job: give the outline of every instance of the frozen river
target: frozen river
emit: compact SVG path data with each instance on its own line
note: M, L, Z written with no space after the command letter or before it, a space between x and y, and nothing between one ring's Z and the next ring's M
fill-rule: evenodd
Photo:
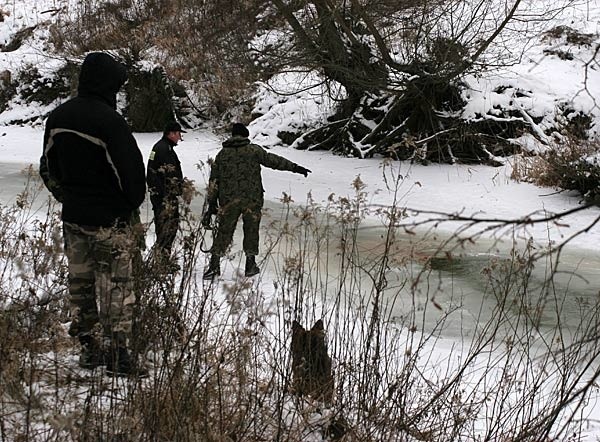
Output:
M389 251L390 258L386 266L384 295L387 312L395 321L417 323L426 333L433 330L448 338L469 336L476 324L488 322L497 312L498 303L503 301L514 315L525 315L541 330L552 330L559 322L561 328L572 330L578 328L582 317L600 299L600 253L591 248L585 249L568 245L561 252L535 258L529 267L527 254L543 255L545 244L536 244L525 253L524 240L495 240L479 238L475 241L457 241L449 231L417 231L410 235L398 230ZM335 227L330 229L326 247L314 240L300 247L310 263L307 267L305 281L311 289L330 299L333 293L339 293L339 287L349 285L356 293L366 297L373 292L373 282L367 275L369 268L375 269L382 253L387 232L383 228L364 223L358 226L352 237L351 260L362 269L345 276L340 275L344 260L341 255L340 237ZM28 162L0 163L0 203L11 204L30 179L25 172ZM294 241L273 250L268 259L263 259L263 269L270 274L268 280L282 277L283 261L294 254ZM269 225L283 216L284 206L278 201L267 201L265 206L267 210L262 225L266 231ZM192 203L192 212L199 214L202 210L203 196L199 195ZM152 216L148 203L143 203L142 218L147 222ZM37 207L43 215L47 193L43 189ZM237 228L233 251L240 248L242 229ZM151 228L147 241L150 246L153 239ZM268 243L269 235L263 231L262 238ZM345 278L353 278L355 282L341 282ZM225 265L225 273L235 271Z

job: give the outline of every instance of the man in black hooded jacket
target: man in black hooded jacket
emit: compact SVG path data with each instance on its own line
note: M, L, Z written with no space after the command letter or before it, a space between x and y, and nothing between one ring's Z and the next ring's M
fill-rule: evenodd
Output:
M135 252L136 242L132 230L132 221L137 215L145 196L145 180L143 157L124 118L116 112L116 94L127 79L125 67L106 53L89 53L81 66L77 96L57 107L47 119L44 136L43 154L40 160L40 174L51 193L61 202L65 249L69 267L69 291L73 320L69 333L78 337L82 347L80 366L92 369L105 363L107 371L117 375L144 374L129 351L135 298L132 287L132 256Z

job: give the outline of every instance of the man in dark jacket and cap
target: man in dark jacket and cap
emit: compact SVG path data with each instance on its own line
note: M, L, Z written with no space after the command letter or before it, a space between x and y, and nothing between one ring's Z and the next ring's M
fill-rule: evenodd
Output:
M220 257L224 255L232 240L238 219L242 216L244 233L243 248L246 257L245 276L254 276L260 272L255 260L259 247L259 228L264 200L261 172L261 165L272 169L289 171L307 176L311 171L278 155L268 152L261 146L249 142L249 130L242 123L236 123L232 126L231 137L223 143L223 147L216 156L211 168L207 195L208 207L203 219L204 226L210 226L212 214L217 214L218 222L218 230L213 241L210 263L204 274L204 279L211 279L220 274Z
M180 162L174 149L182 138L181 134L185 132L179 123L173 121L166 125L161 139L154 145L150 153L147 168L147 182L154 215L157 249L165 263L169 262L172 246L178 230L180 215L179 211L178 198L183 192L183 175Z
M45 126L43 154L40 160L40 173L48 189L61 204L66 257L68 261L70 302L73 317L69 333L78 337L82 347L80 366L91 369L106 363L107 372L117 375L143 375L145 370L137 366L136 358L130 354L132 320L135 301L132 276L132 258L137 246L131 223L139 217L139 208L145 197L145 182L143 158L127 123L116 111L116 94L127 79L125 67L108 54L95 52L87 55L81 67L77 96L62 104L49 115Z

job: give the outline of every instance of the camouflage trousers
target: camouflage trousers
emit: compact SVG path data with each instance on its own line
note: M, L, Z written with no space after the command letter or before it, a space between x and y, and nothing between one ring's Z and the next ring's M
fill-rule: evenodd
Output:
M178 204L176 199L172 201L164 201L152 202L156 236L156 244L161 251L167 256L169 256L178 231L180 216Z
M218 222L218 227L211 251L214 255L223 256L232 241L238 220L241 215L243 223L243 249L246 255L254 256L258 255L259 247L259 230L262 212L262 201L253 201L255 202L241 201L236 199L220 206L217 216Z
M95 333L99 325L104 336L113 340L125 341L130 338L135 300L132 273L132 258L135 248L135 240L128 228L111 228L113 229L86 227L64 222L64 231L65 251L68 260L71 313L73 320L69 333L73 336L82 336Z

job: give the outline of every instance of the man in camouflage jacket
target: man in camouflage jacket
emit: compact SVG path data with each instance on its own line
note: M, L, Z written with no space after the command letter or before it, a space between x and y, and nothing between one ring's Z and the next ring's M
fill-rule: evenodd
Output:
M311 171L278 155L268 152L260 146L249 142L249 130L242 123L235 123L232 128L232 136L224 142L211 167L207 197L208 207L203 219L203 224L209 227L212 214L217 214L218 228L213 242L209 267L204 274L204 279L211 279L220 274L220 257L224 255L232 240L238 219L242 216L244 233L243 248L246 257L245 276L253 276L260 272L255 260L259 247L259 227L264 199L261 172L261 165L272 169L289 171L307 176Z
M116 110L116 94L127 79L125 67L107 54L95 52L87 55L81 67L77 96L62 104L49 114L45 127L43 153L40 160L40 174L47 188L61 204L65 247L69 273L69 291L72 315L72 321L69 333L78 338L83 348L79 362L82 367L92 369L105 364L108 372L117 375L143 375L145 370L137 366L136 359L129 354L135 299L132 276L132 258L138 247L134 230L146 191L143 158L129 127L124 119Z

